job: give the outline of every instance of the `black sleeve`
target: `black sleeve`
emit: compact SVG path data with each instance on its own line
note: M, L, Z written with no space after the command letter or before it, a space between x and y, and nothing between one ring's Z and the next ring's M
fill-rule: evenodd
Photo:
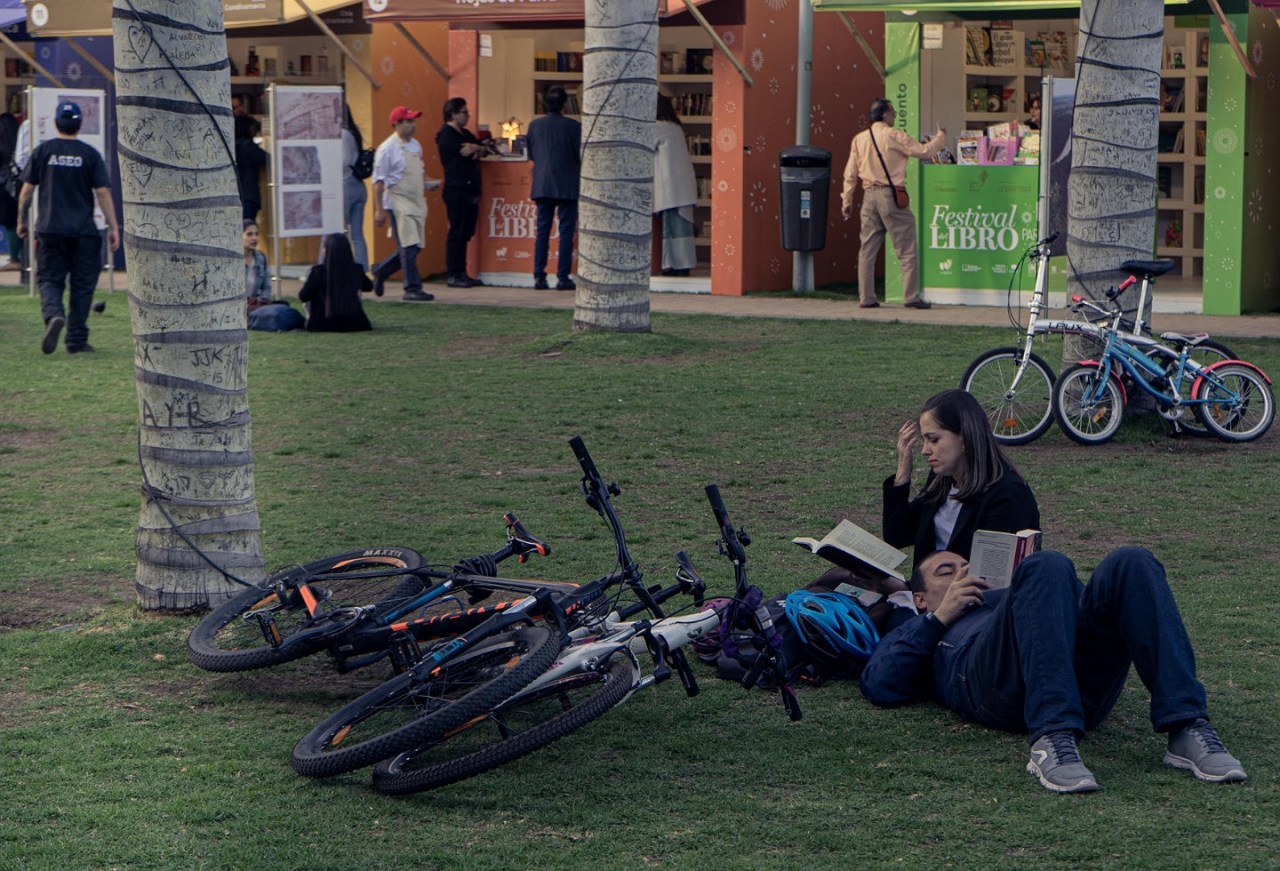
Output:
M323 290L325 278L325 271L323 265L316 265L310 269L302 287L299 292L299 301L308 302L320 294Z
M920 499L909 501L910 484L894 485L894 476L890 475L883 483L882 536L885 542L898 548L915 545L922 514Z

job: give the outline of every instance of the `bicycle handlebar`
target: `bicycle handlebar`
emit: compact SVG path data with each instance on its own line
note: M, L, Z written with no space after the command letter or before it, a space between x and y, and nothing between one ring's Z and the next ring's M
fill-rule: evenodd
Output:
M740 535L734 528L730 519L717 485L711 484L705 487L705 491L721 534L723 544L732 561L736 564L745 563L746 558L745 550L743 546L746 542L740 540Z

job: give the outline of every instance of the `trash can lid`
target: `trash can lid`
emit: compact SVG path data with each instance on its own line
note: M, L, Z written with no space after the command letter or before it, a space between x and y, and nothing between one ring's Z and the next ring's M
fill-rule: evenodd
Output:
M807 145L796 145L782 150L779 154L779 167L829 167L831 163L831 152L819 147Z

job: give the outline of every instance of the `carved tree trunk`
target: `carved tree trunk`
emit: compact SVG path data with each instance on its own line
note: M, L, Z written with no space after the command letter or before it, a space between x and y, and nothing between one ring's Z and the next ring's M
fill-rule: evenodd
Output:
M578 282L573 328L633 332L650 331L649 283L652 236L653 131L657 93L656 69L658 0L586 0L586 16L583 97L583 146L580 199Z
M1129 0L1123 3L1084 0L1081 9L1077 83L1073 121L1071 174L1068 191L1069 222L1067 248L1069 262L1068 291L1099 300L1126 276L1117 267L1127 259L1151 259L1155 230L1156 171L1160 105L1159 98L1165 12L1162 0ZM1094 353L1069 337L1064 346L1064 363L1070 363ZM1125 308L1135 307L1139 288L1135 285L1120 299Z
M120 167L140 424L143 500L136 537L138 601L144 609L184 610L205 606L241 588L224 577L222 569L252 583L264 578L254 486L247 393L247 339L240 203L234 167L230 87L221 0L114 0L113 18Z

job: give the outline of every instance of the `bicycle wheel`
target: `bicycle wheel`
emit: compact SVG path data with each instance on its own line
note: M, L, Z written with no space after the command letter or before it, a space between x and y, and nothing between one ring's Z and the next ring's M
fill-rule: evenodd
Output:
M559 650L558 638L542 627L521 627L486 640L446 661L424 679L411 669L353 701L323 721L296 744L290 762L298 773L310 777L327 777L349 772L411 749L441 740L447 734L486 714L548 669Z
M1099 366L1075 364L1067 369L1059 376L1053 392L1052 412L1057 423L1070 438L1079 443L1089 445L1105 443L1114 436L1122 421L1124 408L1123 395L1114 378L1108 377L1103 383Z
M615 660L604 670L568 675L510 698L492 711L473 720L438 741L378 762L371 779L376 790L388 794L406 794L433 789L464 780L515 760L553 742L591 722L621 702L633 686L636 675L631 660Z
M1275 415L1274 394L1264 378L1252 368L1239 364L1225 364L1211 371L1221 384L1215 383L1202 376L1193 388L1193 398L1210 400L1207 404L1195 405L1197 415L1206 428L1222 439L1235 442L1246 442L1259 438L1270 428Z
M326 609L376 604L389 605L425 589L420 579L400 573L421 567L424 559L415 550L399 547L377 547L340 554L277 573L261 586L250 588L214 609L197 624L188 638L188 658L199 668L219 672L235 672L279 665L315 653L325 647L325 638L319 637L280 647L282 642L316 625L294 585L314 575L327 576L312 583L322 594ZM283 584L283 596L272 587Z
M1192 348L1188 356L1203 366L1207 366L1226 360L1238 359L1235 354L1228 346L1212 340L1204 340ZM1189 434L1195 436L1208 436L1214 434L1201 422L1194 406L1188 405L1182 408L1182 413L1176 416L1177 426ZM1183 378L1181 391L1184 399L1190 398L1194 378ZM1161 384L1160 390L1167 389L1167 384ZM1171 417L1166 412L1165 417Z
M1023 445L1042 436L1052 425L1051 403L1055 377L1053 371L1044 360L1034 353L1030 353L1025 371L1015 391L1010 391L1010 386L1021 366L1024 351L1020 348L1006 347L985 352L972 362L962 377L961 388L975 397L986 413L995 439L1004 445Z

